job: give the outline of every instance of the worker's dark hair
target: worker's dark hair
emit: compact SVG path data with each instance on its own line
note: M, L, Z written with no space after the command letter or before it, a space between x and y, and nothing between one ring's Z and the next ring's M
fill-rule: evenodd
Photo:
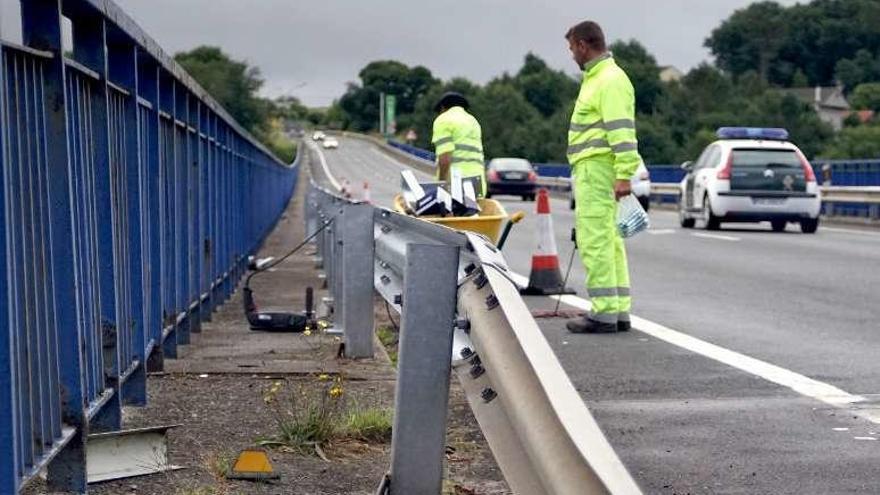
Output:
M469 110L469 103L466 97L459 93L455 92L447 92L436 102L434 110L438 112L444 109L449 109L455 106L460 106L466 110Z
M565 36L566 39L573 41L583 41L594 50L602 51L606 50L606 46L605 37L601 27L595 22L587 20L579 23L569 29Z

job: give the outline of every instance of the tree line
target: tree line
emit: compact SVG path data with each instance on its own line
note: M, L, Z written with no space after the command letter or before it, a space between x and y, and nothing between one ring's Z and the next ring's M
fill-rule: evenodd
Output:
M641 153L647 163L675 163L693 159L713 139L716 128L728 125L785 127L808 156L830 158L880 158L880 119L863 121L854 114L838 134L820 119L811 105L785 90L789 88L841 85L854 110L880 111L880 0L815 0L786 8L774 2L756 2L734 13L711 32L704 43L714 57L714 63L705 63L689 71L678 81L662 82L660 76L661 69L655 57L637 40L618 41L609 46L617 61L629 75L636 89L637 123ZM359 83L350 83L345 93L323 114L322 125L365 132L376 131L379 120L379 93L397 95L397 128L402 135L409 129L416 130L418 146L429 147L434 102L444 91L457 90L471 99L472 110L483 126L486 156L521 156L536 162L564 162L568 123L581 76L554 69L530 52L516 74L503 73L483 86L459 77L443 82L423 66L410 67L394 60L372 61L359 72Z

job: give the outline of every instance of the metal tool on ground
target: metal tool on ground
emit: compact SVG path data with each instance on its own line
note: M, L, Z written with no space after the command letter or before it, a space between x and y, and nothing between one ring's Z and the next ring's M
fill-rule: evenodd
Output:
M331 219L321 225L317 230L286 254L277 260L257 262L250 265L251 273L246 279L243 289L243 305L245 314L252 330L296 333L305 331L307 327L314 323L313 294L311 286L306 288L306 307L304 313L298 313L270 311L260 311L254 299L253 291L250 287L251 280L256 276L268 271L284 261L307 244L332 223Z
M241 451L235 463L232 468L226 475L226 479L249 480L266 480L277 479L281 477L274 470L266 452L259 449L246 449Z
M543 188L538 191L537 209L536 209L538 225L537 232L538 236L536 250L532 257L528 287L520 289L520 293L524 295L544 295L575 294L573 290L565 286L560 271L559 262L552 221L548 191Z

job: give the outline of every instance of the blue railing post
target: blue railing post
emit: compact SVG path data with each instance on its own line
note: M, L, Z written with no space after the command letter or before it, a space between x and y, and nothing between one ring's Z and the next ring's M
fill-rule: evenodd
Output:
M9 418L5 421L0 419L0 458L7 460L0 464L0 493L17 493L18 487L20 464L21 460L16 446L18 416L15 406L17 393L14 386L13 343L13 327L9 322L10 293L8 289L7 268L7 237L6 226L9 221L6 210L6 189L8 185L6 155L8 130L2 126L6 121L6 93L7 83L4 69L6 62L3 50L0 50L0 418Z
M140 182L140 122L138 115L137 49L133 42L116 29L109 29L107 33L108 81L119 87L115 92L116 140L119 148L115 155L119 161L118 170L124 180L119 181L120 194L126 201L116 202L120 210L117 217L125 227L120 233L119 238L121 265L118 270L130 283L119 285L119 291L126 302L126 313L119 318L118 338L120 359L122 403L133 405L146 405L146 378L145 353L147 342L144 324L144 297L146 293L143 272Z
M102 354L97 369L98 394L104 393L110 395L106 402L98 403L98 409L93 411L90 423L91 429L97 431L111 431L121 428L121 396L117 393L120 370L118 344L119 338L116 281L117 252L115 248L114 227L113 178L109 139L110 125L108 101L110 90L107 86L106 23L100 13L83 11L74 17L74 58L97 74L100 81L95 97L91 101L91 112L95 119L91 142L94 161L95 210L97 223L97 246L99 310L100 320L97 324L96 335L98 353Z
M51 258L51 303L54 320L50 324L51 342L56 348L60 378L61 420L75 431L66 448L59 452L49 467L49 483L54 488L83 493L87 485L86 478L85 445L88 428L83 380L82 345L83 341L76 313L74 294L76 289L73 258L68 254L73 250L73 239L69 163L67 149L67 133L65 85L65 69L63 57L61 4L59 0L29 0L21 2L24 44L30 47L51 52L53 57L45 62L42 74L42 87L44 102L44 138L48 144L45 149L47 189L50 207L48 213L50 231L49 252L53 254ZM31 442L33 438L19 438L23 442ZM33 460L21 459L32 466ZM43 443L51 440L43 438Z
M160 140L159 147L160 169L159 181L160 187L160 215L162 219L161 242L162 312L163 341L162 339L163 354L164 358L176 358L178 340L176 319L177 315L175 299L176 295L176 242L175 183L176 177L174 173L175 157L175 148L174 95L175 89L174 78L160 71L159 78L159 102Z
M162 319L161 270L161 231L163 219L161 215L159 137L160 122L159 115L159 81L157 64L144 56L138 56L139 130L140 134L141 206L141 222L145 233L143 242L145 285L146 296L145 300L144 323L148 347L147 356L147 371L161 371L164 367L162 344L164 323Z

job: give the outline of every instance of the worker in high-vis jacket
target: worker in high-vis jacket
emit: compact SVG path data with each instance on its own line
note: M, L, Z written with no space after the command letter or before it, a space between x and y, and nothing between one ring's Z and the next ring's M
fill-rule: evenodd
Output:
M583 79L572 116L568 136L568 157L574 179L576 243L587 272L586 285L592 308L586 317L567 322L567 329L574 333L609 333L630 330L630 284L625 246L616 226L618 200L632 193L630 180L641 161L638 151L634 118L635 110L634 90L630 80L607 50L603 31L596 22L584 21L571 28L566 35L574 60L583 71Z
M451 171L456 170L463 179L474 178L480 181L474 188L477 195L481 197L486 193L486 184L481 125L469 112L469 102L462 94L449 92L442 96L434 108L439 114L433 122L432 142L434 146L437 163L436 179L449 183L451 179Z

